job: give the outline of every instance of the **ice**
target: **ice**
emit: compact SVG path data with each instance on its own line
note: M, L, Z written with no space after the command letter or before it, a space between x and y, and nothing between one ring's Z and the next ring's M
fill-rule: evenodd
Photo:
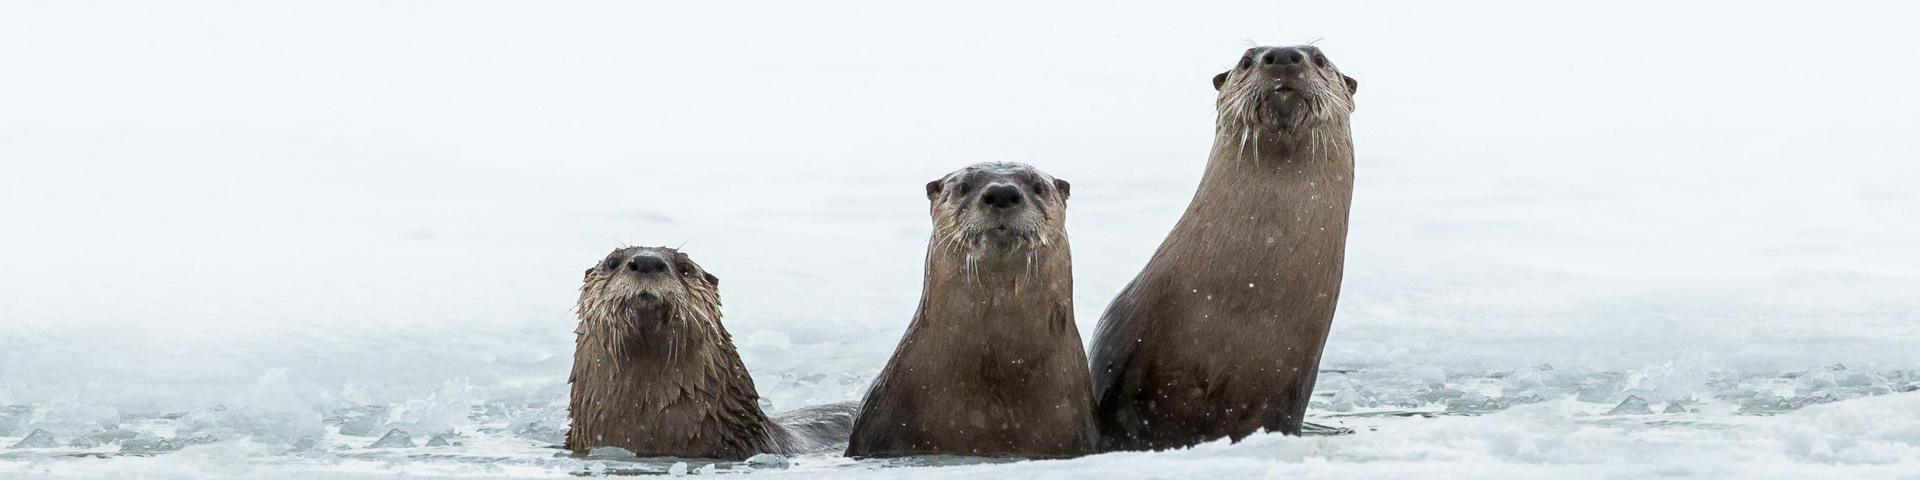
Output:
M1560 386L1564 383L1551 365L1543 364L1538 366L1520 369L1511 373L1503 378L1501 388L1502 395L1508 397L1541 396L1556 396L1560 394Z
M1488 398L1477 395L1472 395L1446 401L1446 411L1450 413L1484 413L1497 411L1507 406L1498 399Z
M27 406L8 406L0 409L0 436L11 436L25 427L30 422L31 408Z
M133 454L153 454L171 452L186 446L186 442L167 439L145 434L121 441L119 452Z
M1445 411L1449 413L1474 414L1490 413L1504 410L1513 406L1543 401L1547 399L1537 394L1515 397L1486 397L1475 394L1469 393L1462 397L1446 401Z
M1353 410L1356 405L1364 401L1360 394L1354 390L1342 390L1335 394L1329 410L1337 412L1349 412Z
M634 461L639 458L632 452L623 448L608 446L591 448L586 457L590 459L601 460Z
M1442 387L1431 390L1422 395L1425 400L1429 402L1443 403L1449 400L1461 398L1467 395L1467 392L1455 389Z
M567 426L567 420L564 409L552 408L547 408L530 412L514 418L510 429L514 435L527 439L554 445L564 444L565 440L565 430Z
M1581 389L1576 397L1578 401L1596 403L1601 403L1609 401L1617 391L1614 384L1610 382L1601 382Z
M746 464L756 469L786 469L790 467L791 463L786 457L774 454L763 453L754 455L746 460Z
M31 433L21 440L7 448L16 449L55 448L59 446L52 433L39 429L35 429Z
M713 475L716 471L716 465L710 463L700 467L696 472L701 475Z
M137 438L140 434L134 431L120 428L110 428L94 434L94 438L104 444L117 444L132 439Z
M1410 369L1409 373L1412 378L1432 388L1439 388L1445 385L1447 378L1447 374L1445 369L1441 367L1428 365L1422 365Z
M1676 403L1670 403L1663 409L1661 413L1665 414L1688 413L1688 409L1683 405Z
M430 447L438 447L451 446L452 444L443 435L435 435L423 446Z
M686 476L688 473L688 464L685 462L675 462L669 467L668 472L671 476L677 477Z
M1614 408L1604 414L1609 415L1646 415L1655 413L1651 409L1647 401L1637 396L1629 396Z
M358 436L372 436L385 424L386 406L368 406L350 410L341 416L343 421L338 431L341 435Z
M412 448L416 446L410 435L404 431L399 429L392 429L378 440L366 448Z

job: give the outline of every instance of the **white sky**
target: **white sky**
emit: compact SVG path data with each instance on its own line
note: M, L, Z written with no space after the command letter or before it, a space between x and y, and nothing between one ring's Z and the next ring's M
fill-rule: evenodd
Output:
M865 3L629 2L607 5L501 2L330 2L300 6L235 2L14 2L0 7L0 53L11 73L0 77L0 131L13 136L153 134L340 136L392 139L446 161L586 165L691 159L880 158L946 163L986 156L1190 154L1204 138L1211 75L1231 64L1247 41L1283 45L1318 40L1363 85L1357 127L1365 153L1382 154L1446 150L1500 154L1544 144L1584 150L1629 150L1629 144L1738 150L1810 145L1909 152L1920 106L1911 6L1897 2L1821 4L1610 2L1576 6L1355 2L1148 3L974 2L944 7Z
M487 316L563 321L576 273L617 242L672 245L689 239L702 262L728 279L729 316L749 325L784 315L852 321L885 337L910 314L925 227L919 185L957 167L982 160L1023 160L1075 183L1073 231L1083 329L1140 265L1188 200L1212 135L1212 75L1230 66L1247 45L1317 42L1360 86L1354 129L1360 165L1347 289L1358 310L1439 289L1526 282L1485 272L1506 268L1607 279L1764 279L1810 271L1911 279L1920 277L1919 239L1920 59L1911 3L1605 3L1253 2L1236 3L974 2L941 6L865 3L615 2L458 2L8 2L0 5L0 315L56 324L78 316L133 326L149 320L374 319ZM1532 311L1523 294L1497 288L1460 301L1464 310ZM1817 295L1794 305L1906 308L1892 293L1865 293L1843 303ZM1547 282L1545 297L1608 303L1614 294ZM1785 298L1759 286L1729 302ZM69 307L105 291L116 296L81 312Z

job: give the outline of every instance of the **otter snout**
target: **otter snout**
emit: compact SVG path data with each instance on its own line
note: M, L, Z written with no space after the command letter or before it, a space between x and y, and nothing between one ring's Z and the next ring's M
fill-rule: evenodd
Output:
M1317 48L1309 46L1291 46L1287 47L1263 47L1252 49L1242 59L1238 68L1244 70L1257 67L1264 70L1282 73L1292 73L1311 68L1324 68L1329 66L1327 59Z
M664 273L668 270L668 262L663 258L657 255L650 253L642 253L630 257L625 264L625 270L642 275Z
M1306 55L1297 48L1287 47L1269 49L1260 55L1262 64L1267 65L1297 65L1304 62Z
M1357 81L1341 73L1317 46L1255 47L1247 50L1233 69L1216 75L1213 80L1214 88L1221 93L1216 101L1221 131L1240 132L1250 127L1281 130L1295 136L1310 125L1342 124L1353 109L1352 95L1357 91Z
M1004 209L1018 206L1022 203L1024 195L1017 186L1006 184L996 184L990 186L983 191L979 198L980 203L993 208Z

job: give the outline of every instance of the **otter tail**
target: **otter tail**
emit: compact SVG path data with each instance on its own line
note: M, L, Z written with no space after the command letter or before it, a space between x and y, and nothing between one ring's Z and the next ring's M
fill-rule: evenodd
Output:
M790 440L788 444L792 454L825 453L839 453L847 448L854 420L860 410L857 402L842 402L823 405L811 406L772 415L771 419L784 429Z

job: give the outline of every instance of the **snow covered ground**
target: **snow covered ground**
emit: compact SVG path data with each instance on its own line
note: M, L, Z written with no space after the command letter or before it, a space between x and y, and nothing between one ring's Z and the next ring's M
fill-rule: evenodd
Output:
M892 350L916 303L927 223L921 184L977 160L1024 160L1075 184L1070 213L1081 333L1090 335L1106 302L1142 265L1189 200L1211 138L1211 76L1231 64L1246 43L1317 43L1361 83L1355 125L1359 172L1346 285L1311 416L1360 433L1323 438L1260 437L1180 451L1005 464L944 460L870 463L819 455L761 475L808 478L1566 477L1915 477L1920 464L1920 138L1920 41L1907 4L1454 4L1331 2L1155 5L980 3L936 8L862 4L546 5L481 2L173 3L0 4L0 270L0 477L242 477L533 476L674 471L672 464L568 458L550 447L562 430L578 273L621 244L679 245L723 279L727 324L775 410L857 398Z

